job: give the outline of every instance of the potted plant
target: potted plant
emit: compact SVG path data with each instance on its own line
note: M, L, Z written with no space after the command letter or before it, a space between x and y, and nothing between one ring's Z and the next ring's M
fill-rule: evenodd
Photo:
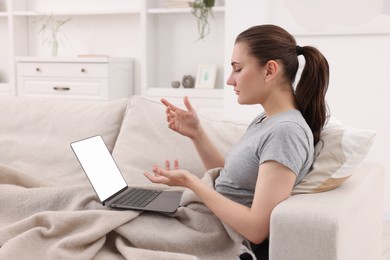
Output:
M194 0L193 2L189 2L190 7L192 8L191 10L192 14L196 17L200 39L204 39L210 32L210 27L208 19L210 14L213 18L212 8L215 4L215 0Z
M51 48L51 55L53 56L58 56L58 52L59 44L63 42L62 41L59 34L60 32L60 28L71 20L73 19L71 18L59 19L54 17L53 15L49 15L49 16L44 15L42 16L38 16L33 19L33 23L40 23L40 27L39 32L42 36L42 40L43 44L48 44Z

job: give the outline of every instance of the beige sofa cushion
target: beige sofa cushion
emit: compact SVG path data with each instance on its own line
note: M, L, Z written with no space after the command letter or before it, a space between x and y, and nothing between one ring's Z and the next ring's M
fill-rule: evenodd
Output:
M27 98L0 98L0 164L20 169L26 172L56 183L76 183L80 181L87 181L75 156L70 148L70 142L93 135L100 134L105 138L110 150L112 150L116 140L126 108L127 100L121 100L110 102L92 102L70 101L50 100Z
M167 127L165 112L165 106L156 101L152 101L140 96L134 96L129 102L126 115L116 144L113 153L113 157L130 185L147 185L151 183L143 175L143 171L150 171L153 163L163 166L166 159L173 160L178 158L181 168L186 169L199 176L202 176L205 170L201 161L192 143L189 139L174 132ZM218 149L225 155L230 148L243 134L247 127L247 125L224 121L210 120L200 115L201 122L205 130L213 141L217 144Z
M369 129L358 129L344 125L334 117L331 117L321 133L320 140L315 147L316 157L309 173L299 184L294 187L292 194L321 192L333 189L339 186L355 172L357 167L361 164L372 146L376 132Z

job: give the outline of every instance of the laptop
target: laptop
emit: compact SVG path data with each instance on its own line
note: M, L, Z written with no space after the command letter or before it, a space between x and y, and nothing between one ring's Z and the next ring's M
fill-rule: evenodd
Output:
M176 211L181 200L182 192L174 191L165 191L150 189L129 187L108 149L101 135L91 137L70 143L71 147L95 191L101 203L105 206L121 209L130 209L161 212L172 213Z

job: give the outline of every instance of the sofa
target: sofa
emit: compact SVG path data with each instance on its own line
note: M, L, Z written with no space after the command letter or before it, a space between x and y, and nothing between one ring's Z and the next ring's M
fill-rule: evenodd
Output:
M178 159L181 167L187 169L212 186L217 173L214 169L206 172L191 142L168 129L165 120L165 107L159 103L140 96L133 96L128 99L101 102L95 101L56 100L33 98L0 98L0 259L238 259L240 254L246 250L241 237L214 216L191 191L150 183L143 175L155 163L162 165L166 159ZM281 260L286 259L341 259L380 259L383 206L383 183L384 169L379 162L365 162L364 158L373 139L371 134L366 149L346 166L347 156L330 157L324 152L318 152L317 157L326 154L326 163L311 176L272 212L269 240L269 259ZM70 147L70 143L97 134L102 136L121 172L130 186L141 186L163 189L179 189L184 191L180 208L174 214L161 214L130 210L117 210L109 209L100 204L80 165ZM244 132L248 124L226 121L212 120L200 115L203 126L220 151L225 155ZM321 180L321 185L314 184L323 172L324 167L330 168L326 181Z

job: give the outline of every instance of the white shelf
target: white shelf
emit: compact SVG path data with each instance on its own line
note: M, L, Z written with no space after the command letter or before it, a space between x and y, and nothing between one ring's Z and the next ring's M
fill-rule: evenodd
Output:
M47 16L51 15L58 16L87 16L92 15L90 16L101 15L118 15L125 14L123 15L130 14L140 14L140 10L138 9L123 9L121 10L116 10L94 11L88 10L82 11L84 10L76 11L56 11L52 12L48 11L16 11L12 13L15 16Z
M164 8L163 1L149 0L126 0L101 2L91 5L85 3L94 1L76 1L70 4L64 0L16 0L6 0L7 5L1 9L0 14L1 29L0 34L0 39L7 39L8 44L7 51L0 52L0 59L9 61L1 63L4 83L0 83L0 90L1 94L20 95L16 90L16 63L21 59L25 62L37 62L48 63L57 62L68 63L75 62L78 54L91 54L89 57L77 57L77 61L105 62L119 56L130 57L135 60L134 75L134 84L136 88L133 94L141 94L155 98L164 97L174 98L178 100L187 95L196 99L201 109L220 107L224 96L223 89L175 89L170 87L170 82L182 79L183 75L191 75L195 78L198 64L217 64L218 68L216 86L223 87L224 47L224 16L225 8L222 3L212 9L214 17L210 19L211 32L205 40L198 41L198 34L195 17L191 13L191 7L177 8ZM35 16L65 16L74 18L63 30L66 40L64 48L60 48L59 57L50 57L50 47L42 44L38 34L39 26L32 23ZM107 57L91 57L93 54L107 54Z
M17 61L32 62L57 62L66 63L71 62L69 63L80 62L86 62L101 63L105 63L109 61L114 62L116 62L123 61L128 62L132 60L130 58L106 57L75 57L46 57L26 56L15 57L16 62Z
M147 12L149 14L165 14L184 13L191 13L191 8L150 8L152 9L148 9ZM212 10L213 14L215 12L224 12L226 8L222 7L213 7Z
M222 89L209 89L189 88L149 88L143 90L143 95L159 97L183 97L187 95L188 96L199 98L208 99L223 98L224 94L224 90Z
M224 18L225 6L216 6L212 8L213 16L209 19L211 33L204 39L200 40L199 37L196 19L191 12L191 7L167 8L157 5L151 6L150 5L145 8L146 14L145 19L145 28L146 35L145 44L146 48L145 55L146 65L142 71L153 72L146 74L141 86L142 92L149 87L167 89L172 89L169 84L173 81L180 81L184 75L190 75L195 78L197 74L197 69L199 64L216 64L218 68L216 86L219 88L224 85L224 79L223 75L224 71ZM179 93L181 89L174 89L172 90ZM153 2L149 0L149 5ZM154 93L152 91L145 93Z
M188 96L192 105L196 110L199 114L211 119L220 119L224 117L223 107L224 105L223 97L224 97L224 89L207 89L185 88L150 88L145 90L143 94L153 101L159 102L163 98L167 99L178 107L185 108L183 102L183 97Z

